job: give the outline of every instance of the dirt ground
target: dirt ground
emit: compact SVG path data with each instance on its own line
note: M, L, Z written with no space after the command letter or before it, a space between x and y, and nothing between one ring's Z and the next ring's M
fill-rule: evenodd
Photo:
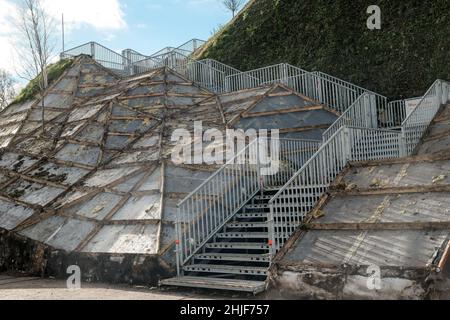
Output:
M83 283L80 290L69 290L66 286L66 281L62 280L36 278L7 274L0 274L0 300L209 300L214 299L229 300L239 297L233 294L225 295L215 292L202 292L198 293L189 290L173 289L166 290L162 289L116 285L100 284Z

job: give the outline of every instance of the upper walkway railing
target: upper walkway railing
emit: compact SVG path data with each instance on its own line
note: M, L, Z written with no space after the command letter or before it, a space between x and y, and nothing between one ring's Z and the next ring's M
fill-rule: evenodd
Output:
M144 55L131 49L124 50L121 55L107 48L96 43L91 43L74 48L62 53L60 57L73 56L80 54L87 54L91 56L104 66L118 72L121 75L133 75L147 72L165 66L169 67L181 73L197 84L218 93L231 92L278 83L283 84L301 94L317 101L339 112L343 113L357 101L365 92L374 96L377 113L378 128L399 128L408 114L407 107L405 101L398 101L388 102L388 98L361 87L322 72L309 72L300 68L284 63L244 72L212 59L194 60L189 56L206 42L197 39L193 39L176 48L170 47L165 48L149 56Z
M82 54L90 56L103 66L116 72L123 76L128 72L127 68L130 62L126 57L110 49L95 42L91 42L86 44L70 49L61 53L60 56L62 58L66 58L75 57Z

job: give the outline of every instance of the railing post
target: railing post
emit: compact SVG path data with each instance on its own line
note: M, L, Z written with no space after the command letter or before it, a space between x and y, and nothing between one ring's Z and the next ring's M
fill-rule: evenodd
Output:
M258 178L260 189L261 194L263 195L264 193L264 177L261 173L262 169L261 164L260 154L261 150L260 144L261 142L261 138L259 137L257 137L256 145L257 145L256 159L257 163L257 170Z
M352 157L351 143L350 140L350 130L348 127L344 127L343 130L344 140L343 138L345 157L345 161L346 163L350 161L351 161Z
M406 137L404 132L402 128L402 133L399 137L399 156L400 158L405 157L408 155L407 147L406 142Z
M288 70L287 64L283 63L282 66L282 83L286 86L288 86L288 72L287 68Z
M176 239L175 246L176 259L177 275L179 278L181 275L181 269L182 259L181 254L182 254L181 250L182 250L181 240L180 221L180 209L178 206L177 212L178 214L177 219L175 223L175 235Z
M446 103L448 98L448 94L446 92L446 83L442 81L440 82L441 94L441 99L442 103L440 104L444 104Z
M377 98L374 94L370 94L369 96L370 110L371 128L378 128L378 123L377 104Z
M372 127L372 108L370 96L368 93L365 93L364 92L362 101L364 113L364 125L370 128Z
M443 98L442 100L443 95L442 91L442 82L440 81L439 80L436 84L436 92L437 104L438 108L442 103Z
M270 259L270 264L272 264L272 262L276 253L275 235L274 216L274 203L270 203L270 210L268 216L268 222L267 220L268 226L268 240Z
M193 51L194 53L197 49L197 40L195 39L193 39Z
M224 82L225 88L224 87L226 93L231 92L230 87L230 76L226 76L224 81L225 83Z
M446 104L449 100L449 84L447 82L443 82L443 92L444 104Z
M322 78L316 74L315 76L314 74L315 81L314 81L315 83L317 95L317 100L321 103L326 103L326 101L324 101L322 86L323 86ZM340 111L342 110L337 110Z
M92 59L96 60L95 59L95 53L96 55L95 50L95 43L93 42L90 43L91 51L91 55Z

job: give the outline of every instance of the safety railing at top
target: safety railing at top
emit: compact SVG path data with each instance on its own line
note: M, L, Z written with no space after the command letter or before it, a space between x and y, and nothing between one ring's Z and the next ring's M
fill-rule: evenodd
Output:
M230 92L253 88L276 83L281 83L301 94L313 99L341 113L345 113L365 92L373 95L377 113L378 128L399 128L408 114L405 100L389 102L387 98L361 87L322 72L309 72L297 67L284 63L245 72L241 71L212 59L194 60L188 57L206 42L194 38L177 48L167 47L150 56L146 56L130 49L125 50L122 55L96 43L89 43L64 52L61 56L75 56L79 54L89 54L104 66L118 72L122 75L131 75L144 73L163 66L168 66L184 75L197 84L218 93Z
M377 111L378 123L378 127L385 128L391 128L400 127L402 122L406 116L406 111L404 101L399 101L388 103L387 97L378 94L371 91L338 78L322 72L310 72L288 64L280 64L253 70L234 74L226 77L226 87L229 92L259 87L264 85L276 83L281 83L301 94L313 99L341 113L343 113L365 93L372 94Z
M300 68L287 64L280 64L231 75L226 77L226 87L228 91L235 91L259 87L265 85L276 83L284 84L288 87L337 111L343 113L364 93L370 93L374 95L377 108L381 114L387 114L388 118L381 122L379 126L386 127L391 127L396 123L399 125L402 121L397 119L399 112L393 109L395 105L389 106L386 97L379 95L368 90L332 76L321 72L309 72ZM389 112L384 111L389 109Z
M327 134L328 138L324 137L325 142L317 152L311 158L279 191L270 201L269 228L269 241L273 257L302 223L309 212L314 208L321 197L349 161L360 161L389 159L412 155L417 146L437 113L441 105L450 100L450 83L437 80L430 88L413 111L403 122L401 131L363 127L346 126L353 124L352 120L340 117L336 124ZM354 104L349 112L362 119L366 119L366 114L363 109L367 106L371 111L371 101L375 98L369 94L365 95ZM371 126L373 122L359 122L366 126Z
M198 39L192 39L177 47L176 49L180 50L184 52L188 52L190 54L194 53L196 51L206 43L206 41Z
M131 62L125 57L118 53L95 42L91 42L86 44L85 44L63 52L59 55L62 58L74 57L82 54L89 55L99 63L106 68L113 70L122 75L126 75L129 71L127 69Z
M225 80L226 82L225 86L229 92L237 91L241 90L254 88L275 83L283 83L288 85L289 80L308 73L308 72L299 68L286 64L280 64L253 70L239 73L227 76Z
M164 66L168 67L174 70L200 86L217 93L223 93L227 90L224 86L225 78L227 74L232 74L241 71L227 66L211 59L197 61L190 58L178 50L173 50L173 51L150 57L132 64L132 70L133 74L140 74Z
M132 49L126 49L122 51L122 56L126 57L127 59L130 63L134 63L145 59L149 58L149 57L136 51Z
M176 51L188 56L195 52L196 51L202 46L206 43L206 41L198 39L192 39L177 47L166 47L150 55L149 56L149 57L153 57L171 53L171 52Z
M260 138L254 139L235 156L178 204L178 213L176 221L176 230L177 238L176 245L178 274L182 273L182 267L250 200L265 186L284 184L294 171L301 167L304 163L320 146L320 141L287 139L274 139ZM274 160L275 154L280 156Z
M197 60L200 62L211 67L213 69L221 71L224 75L226 77L235 74L243 72L235 68L229 66L213 59L203 59L201 60Z

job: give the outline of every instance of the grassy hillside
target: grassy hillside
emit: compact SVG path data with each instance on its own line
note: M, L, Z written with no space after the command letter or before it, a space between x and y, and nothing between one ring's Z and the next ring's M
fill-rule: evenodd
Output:
M318 70L334 75L393 98L417 96L423 94L436 78L450 79L450 4L448 0L436 0L432 1L414 0L405 1L391 0L366 1L338 0L255 0L242 13L219 34L211 39L200 55L218 60L243 70L247 70L281 62L287 62L311 71ZM382 11L382 29L373 31L367 29L366 22L369 16L366 12L368 5L378 4Z
M21 103L33 98L39 93L39 82L41 78L41 74L39 76L28 83L27 85L20 93L11 104ZM63 59L47 67L48 75L48 79L49 85L53 83L53 81L57 80L63 73L66 70L72 65L73 61L72 59Z

